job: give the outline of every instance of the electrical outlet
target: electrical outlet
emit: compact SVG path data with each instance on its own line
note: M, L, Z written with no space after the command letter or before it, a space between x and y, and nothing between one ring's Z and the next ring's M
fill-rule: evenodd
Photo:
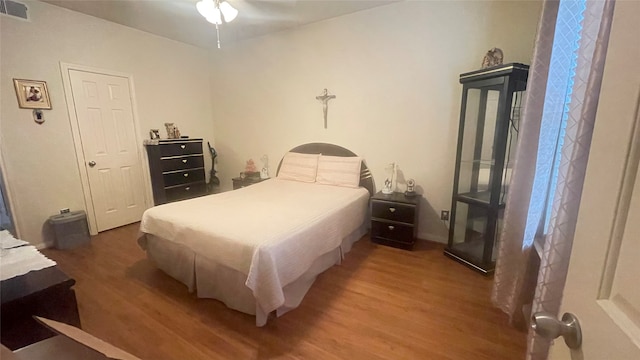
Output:
M450 220L449 219L449 211L447 210L442 210L441 213L441 220L446 221Z
M64 209L60 209L60 214L62 214L69 213L70 211L70 209L68 208L62 208Z

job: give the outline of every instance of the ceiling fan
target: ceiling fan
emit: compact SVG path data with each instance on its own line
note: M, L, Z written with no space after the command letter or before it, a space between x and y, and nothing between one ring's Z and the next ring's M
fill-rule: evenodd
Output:
M239 15L239 10L232 6L229 1L223 0L201 0L196 3L196 10L209 22L215 25L217 37L217 47L220 48L220 42L219 25L233 21ZM277 8L283 5L288 6L292 6L296 4L297 0L262 0L258 1L244 0L230 0L244 11L244 17L249 18L249 16L257 14L263 14L260 17L264 18L277 12Z
M196 5L197 11L209 21L217 26L223 23L223 18L226 23L233 21L238 15L238 10L231 6L227 1L213 0L200 0Z

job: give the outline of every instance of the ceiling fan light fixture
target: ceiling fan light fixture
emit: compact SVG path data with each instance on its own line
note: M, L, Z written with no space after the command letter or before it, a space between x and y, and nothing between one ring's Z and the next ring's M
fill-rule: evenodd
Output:
M226 1L223 2L219 4L219 11L221 11L225 21L227 23L232 21L236 18L238 14L238 10L233 7Z
M233 21L238 16L238 10L231 6L227 1L213 0L200 0L196 5L197 10L209 23L215 24L217 39L217 47L220 48L220 38L219 27L223 22L223 18L226 23Z
M214 0L200 0L196 5L196 7L198 11L203 17L207 18L211 17L211 16L216 9L215 3Z
M217 0L200 0L196 5L198 12L210 22L218 25L222 24L222 18L227 23L232 21L236 18L238 14L238 10L231 6L228 2L224 1L221 3Z
M221 13L219 9L214 9L212 13L206 17L206 20L211 23L214 24L218 25L222 24L222 20Z

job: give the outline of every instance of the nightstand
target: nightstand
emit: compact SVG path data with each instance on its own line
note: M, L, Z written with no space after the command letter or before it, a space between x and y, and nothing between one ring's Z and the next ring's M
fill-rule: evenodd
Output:
M243 178L239 177L235 177L237 178L232 178L233 186L233 190L252 185L268 179L255 178L247 177Z
M421 196L407 197L402 193L397 192L387 195L379 192L371 198L371 240L376 243L410 250L413 246L415 242L417 232L418 224L419 204Z

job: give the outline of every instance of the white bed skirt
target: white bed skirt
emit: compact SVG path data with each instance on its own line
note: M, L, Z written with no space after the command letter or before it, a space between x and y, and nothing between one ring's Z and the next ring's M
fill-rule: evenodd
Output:
M177 243L149 234L144 234L138 241L141 247L146 250L148 256L160 269L187 286L190 292L196 291L198 297L216 299L221 301L229 308L248 314L256 316L256 326L264 326L267 322L269 314L261 309L252 292L245 284L248 275L220 264L202 255L197 254L184 245ZM340 263L346 253L350 251L353 244L367 232L368 222L365 221L361 226L343 239L341 245L333 250L318 257L312 264L309 269L294 281L284 286L283 291L285 300L284 304L275 311L276 316L279 316L299 306L299 305L318 275L332 266Z

